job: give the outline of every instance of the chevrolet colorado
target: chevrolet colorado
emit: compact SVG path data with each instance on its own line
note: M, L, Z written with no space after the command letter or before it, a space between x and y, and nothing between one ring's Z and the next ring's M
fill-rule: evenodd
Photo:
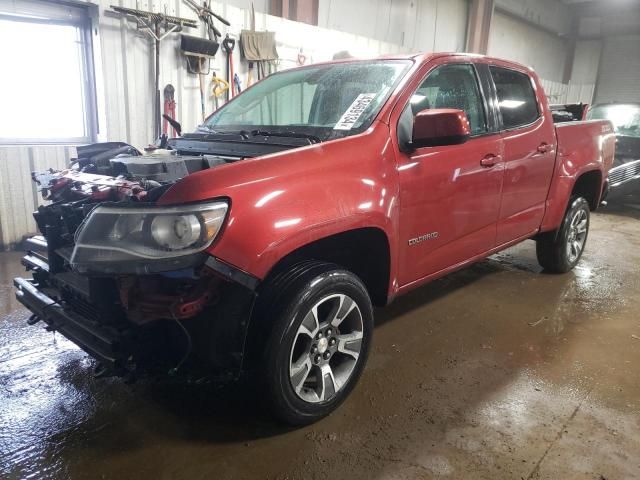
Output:
M555 125L538 77L531 69L504 60L467 54L426 54L368 60L346 60L308 66L274 74L243 92L213 114L193 133L169 140L166 152L145 156L125 143L96 144L78 148L78 157L69 170L32 175L50 203L34 213L41 235L30 240L33 249L22 259L34 278L15 278L16 296L33 314L30 323L41 321L73 341L98 360L101 373L127 375L139 370L175 372L200 366L220 380L253 373L276 417L295 426L313 422L333 411L351 392L363 370L373 337L373 305L385 305L398 295L529 238L536 240L539 263L550 272L568 272L579 261L587 240L590 212L599 206L614 153L614 132L609 120L571 122Z

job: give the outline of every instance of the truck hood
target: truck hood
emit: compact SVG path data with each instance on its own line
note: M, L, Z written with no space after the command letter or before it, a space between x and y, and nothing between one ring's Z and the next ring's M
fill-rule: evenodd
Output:
M302 147L284 150L219 166L214 169L203 170L184 177L169 188L157 202L162 205L178 204L203 201L218 197L228 197L233 202L236 193L250 191L260 192L274 185L286 188L287 182L295 179L302 182L327 174L331 170L343 167L356 161L364 162L362 147L364 141L368 144L383 136L388 140L388 130L384 124L379 124L382 128L375 128L375 123L369 129L361 134Z

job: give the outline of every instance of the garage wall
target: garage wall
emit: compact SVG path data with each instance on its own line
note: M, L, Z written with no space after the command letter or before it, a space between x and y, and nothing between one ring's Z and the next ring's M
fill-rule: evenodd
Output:
M465 45L469 2L465 0L344 0L320 0L318 21L319 26L329 29L355 33L367 37L400 45L412 51L464 51Z
M62 169L66 167L70 158L75 157L75 148L62 146L2 146L0 150L0 247L9 248L15 243L20 241L27 232L36 232L36 227L32 215L40 201L31 177L31 171L43 171L49 168Z
M490 55L517 61L534 68L540 77L546 80L557 82L562 80L568 49L567 41L558 36L531 25L508 14L496 11L493 16L488 49Z
M602 46L602 40L582 40L576 42L571 78L574 81L580 83L595 84L597 78Z
M595 102L640 102L640 35L607 36L603 41L601 61L595 97Z
M572 14L570 9L565 3L560 0L494 0L496 10L503 12L524 20L545 30L559 34L566 34L571 31L572 21Z

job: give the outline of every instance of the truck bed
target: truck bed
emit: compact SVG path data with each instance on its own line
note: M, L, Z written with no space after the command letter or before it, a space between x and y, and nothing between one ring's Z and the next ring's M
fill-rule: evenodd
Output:
M593 165L602 164L605 172L609 170L614 163L615 137L613 128L609 120L590 120L586 121L576 121L556 124L556 132L558 147L558 156L565 162L575 159L577 163L584 163L584 159L590 159ZM557 162L561 166L564 162Z

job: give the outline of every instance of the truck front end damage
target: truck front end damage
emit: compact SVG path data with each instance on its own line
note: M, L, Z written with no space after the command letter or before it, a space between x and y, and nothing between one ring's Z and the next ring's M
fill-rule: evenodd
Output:
M213 168L225 160L200 156L184 158L176 155L136 157L119 144L108 168L104 167L106 155L101 151L91 154L101 156L103 167L77 161L69 170L32 175L50 205L40 206L34 217L42 235L28 240L29 250L21 261L33 278L14 278L17 299L33 313L28 323L44 322L49 330L58 331L98 360L101 373L132 376L138 373L196 372L222 379L235 378L242 372L245 338L258 280L216 259L205 252L221 229L229 204L222 198L202 204L160 208L156 202L177 179L197 169Z

